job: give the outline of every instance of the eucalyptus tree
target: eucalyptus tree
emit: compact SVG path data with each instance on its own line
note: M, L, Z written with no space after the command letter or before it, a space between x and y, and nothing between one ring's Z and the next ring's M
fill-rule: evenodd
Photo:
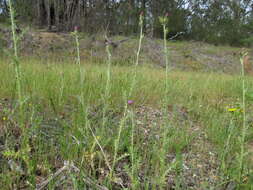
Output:
M216 43L221 43L240 44L242 39L248 39L252 36L253 4L252 0L158 0L13 0L14 6L18 21L31 23L43 28L54 29L58 31L69 31L73 30L74 26L78 26L80 30L89 33L93 33L105 30L113 34L133 35L138 33L139 15L142 11L143 15L143 28L145 33L158 37L162 37L162 27L159 21L159 16L169 15L168 20L168 38L182 32L185 34L180 38L206 41ZM0 15L8 17L8 11L7 0L0 0Z

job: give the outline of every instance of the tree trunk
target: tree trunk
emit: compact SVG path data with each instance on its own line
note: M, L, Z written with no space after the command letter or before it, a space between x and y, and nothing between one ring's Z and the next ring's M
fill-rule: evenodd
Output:
M143 30L145 33L146 29L146 0L142 0L142 4L143 18Z
M37 23L40 27L42 25L41 18L41 0L37 0Z
M48 30L51 30L51 0L46 0L46 8L47 12L46 10L47 14L47 24Z
M54 14L55 18L55 25L58 31L59 29L60 31L60 27L59 14L60 9L59 5L59 1L58 0L54 0L54 8L55 16Z

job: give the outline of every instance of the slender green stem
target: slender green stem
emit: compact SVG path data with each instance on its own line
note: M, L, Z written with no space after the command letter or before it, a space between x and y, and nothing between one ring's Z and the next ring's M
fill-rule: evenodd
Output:
M125 97L130 97L132 94L136 81L137 71L137 67L139 64L139 59L141 48L142 42L143 36L144 38L143 31L143 17L141 14L140 19L140 36L138 45L138 49L136 55L136 59L134 67L134 74L133 78L128 95L128 96ZM112 171L110 175L111 179L113 175L113 170L115 166L117 158L118 152L119 143L121 136L122 131L125 124L125 121L127 117L127 112L128 106L126 102L125 104L123 118L121 119L118 134L116 141L115 139L114 150L114 155L112 167ZM127 98L124 100L127 101ZM110 55L109 53L108 55ZM109 57L110 59L110 56ZM132 140L133 142L133 139Z
M108 97L110 92L110 88L111 76L111 54L110 50L109 45L106 45L106 51L108 56L107 71L107 78L105 92L106 97Z
M74 33L76 45L77 60L77 64L79 65L80 68L81 64L80 53L80 48L79 37L77 29L75 29Z
M120 122L120 123L117 139L115 140L114 149L114 154L112 168L112 172L110 173L110 177L111 179L113 175L113 171L116 163L118 152L119 144L121 136L122 131L125 124L125 122L127 118L127 104L126 102L125 107L123 117Z
M81 82L83 79L83 74L81 66L80 50L80 46L78 33L77 29L74 33L76 45L76 50L77 56L76 54L77 58L77 63L79 67L80 76Z
M245 143L245 139L247 132L248 128L246 122L246 103L245 99L246 95L245 76L244 65L244 60L247 55L245 52L240 60L241 64L241 68L242 86L242 101L243 119L243 124L242 133L240 139L240 144L241 148L239 162L239 172L240 170L239 176L239 180L242 180L242 176L244 167L244 163L245 149L244 145Z
M167 136L170 129L168 126L170 124L169 117L164 117L164 122L165 122L162 126L162 133L161 152L158 169L159 170L158 174L159 180L159 184L161 184L161 188L164 185L165 181L165 177L168 170L169 170L167 165L166 164L166 157L168 142ZM163 105L164 107L164 115L166 116L168 115L168 111L167 107L169 100L168 92L169 90L169 83L168 85L169 78L168 80L169 68L168 54L167 43L167 32L168 34L167 24L168 20L166 16L160 18L160 21L163 28L163 38L164 52L165 64L166 68L165 83L165 94L164 101L165 101Z
M95 139L96 144L98 145L102 153L105 160L105 162L107 166L111 173L112 169L110 165L109 161L105 153L105 152L102 147L94 133L91 127L90 128L90 123L87 122L88 127L90 130L94 139Z
M17 42L18 40L16 32L16 27L14 15L14 9L12 4L12 0L8 0L9 10L10 11L11 27L12 32L13 46L14 54L13 61L15 69L16 87L17 92L18 96L18 101L21 111L22 105L22 98L21 83L21 79L20 64L18 54L18 49Z
M76 28L74 32L73 33L73 34L75 38L76 46L76 53L77 63L79 67L80 83L80 91L81 89L80 99L82 106L83 111L84 109L84 93L83 95L84 91L84 71L82 67L81 66L80 48L79 37L77 29Z
M122 131L125 124L125 122L128 116L128 112L127 114L128 109L127 98L131 97L136 81L137 73L137 68L139 64L139 59L142 43L143 37L144 39L143 30L143 15L140 15L140 24L139 22L140 28L140 35L139 39L138 48L136 55L136 59L134 67L134 74L130 88L128 95L128 97L125 92L125 104L123 118L121 119L119 128L118 135L117 139L115 141L113 165L112 164L112 168L113 170L116 163L118 151L119 143L121 136ZM112 177L113 173L112 172L110 176ZM131 141L133 142L133 135Z
M168 30L166 26L166 23L163 23L164 43L164 53L165 57L166 69L166 90L165 88L166 92L166 96L167 98L168 88L168 75L169 71L168 58L167 42L167 36Z
M103 113L103 117L102 126L106 126L105 125L107 119L106 118L106 112L108 108L108 102L110 95L110 91L111 75L111 54L109 44L106 44L106 50L108 58L107 63L107 77L105 89L104 102Z
M132 125L131 140L131 161L132 165L131 172L132 178L134 175L134 158L135 160L134 151L134 139L135 127L134 118L133 114L134 115L133 111L131 111L131 119Z
M10 17L11 21L12 36L13 38L13 45L15 58L18 58L17 42L16 29L16 27L14 15L14 10L12 4L12 0L7 1L9 2Z
M143 28L143 17L144 16L140 15L140 24L139 22L140 28L140 33L138 47L136 54L136 59L134 67L134 73L132 81L129 92L129 96L128 94L129 98L132 94L133 90L135 86L137 74L137 68L139 64L139 60L141 49L142 43L143 37L144 39Z

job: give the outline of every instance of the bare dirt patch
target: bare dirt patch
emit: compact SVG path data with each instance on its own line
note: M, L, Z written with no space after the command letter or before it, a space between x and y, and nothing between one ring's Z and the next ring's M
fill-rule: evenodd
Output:
M171 69L207 71L224 73L240 73L240 64L239 59L242 48L235 48L227 46L217 46L199 42L192 42L168 42L169 65ZM70 33L57 33L42 31L28 31L23 33L20 42L20 48L24 54L41 54L47 55L50 53L57 57L57 53L60 57L64 54L72 55L75 50L75 43L73 38ZM114 64L125 65L132 65L135 59L138 42L137 38L129 37L116 36L109 39L118 46L112 46L112 59ZM101 35L86 36L80 36L80 45L82 60L92 59L101 61L105 60L107 56L105 50L105 38ZM142 49L140 57L140 64L147 64L160 67L165 67L163 44L161 40L149 38L145 38L142 45ZM4 41L4 45L8 48L12 48L11 35L9 30L0 31L1 41ZM251 64L253 61L253 50L247 49L249 52Z

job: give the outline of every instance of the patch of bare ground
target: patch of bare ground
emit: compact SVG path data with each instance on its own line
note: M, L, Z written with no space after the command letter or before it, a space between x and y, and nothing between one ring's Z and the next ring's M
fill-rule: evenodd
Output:
M146 106L130 107L134 113L136 124L136 137L141 137L142 147L143 149L148 148L149 141L152 139L160 140L162 135L161 132L161 128L164 123L166 116L169 120L170 126L165 127L180 127L180 130L185 130L187 134L192 137L188 144L186 144L181 153L182 157L180 177L180 185L182 189L197 189L201 190L207 188L214 187L219 182L218 171L218 165L217 156L211 143L207 140L206 135L198 122L191 120L188 110L183 106L175 105L167 107L168 112L160 111L162 110ZM50 172L41 165L37 165L36 180L38 186L45 184L49 178L50 181L52 175L55 175L56 185L57 189L74 189L70 176L70 171L74 175L80 176L79 172L67 169L65 167L61 158L56 154L52 161L53 170ZM116 167L116 171L117 181L115 181L115 189L121 189L124 187L131 187L131 182L129 177L124 168L130 161L124 159L118 163ZM99 187L99 182L103 180L103 176L108 174L107 168L98 168L99 174L98 181L88 178L82 177L86 182L87 186L98 185ZM176 182L178 179L178 173L173 171L167 174L167 184L165 189L175 189ZM167 155L167 164L169 165L176 161L176 153L172 148ZM3 120L3 107L10 107L10 106L7 100L2 100L0 105L1 107L1 115L0 126L6 125ZM13 162L8 162L9 166L14 164L21 165L17 162L11 160ZM3 141L0 145L0 150L4 149L4 138ZM140 180L144 177L141 170L139 173ZM152 184L152 175L150 179L149 183ZM175 126L172 123L177 122ZM62 167L65 170L61 171ZM1 162L1 155L0 157L0 164ZM149 167L145 165L144 168ZM101 189L104 187L100 185Z
M219 165L215 151L212 144L208 140L204 131L198 122L192 121L190 117L186 108L182 106L176 106L169 106L169 111L167 117L169 117L171 121L175 120L179 121L179 125L173 126L173 122L170 127L181 127L184 128L189 136L193 137L187 146L186 145L182 152L182 170L180 176L181 188L186 189L208 189L217 185L220 181L218 174ZM164 119L164 114L161 110L152 108L150 107L142 106L135 109L137 125L137 129L140 133L145 134L145 139L144 143L148 143L150 137L155 135L159 141L159 129L161 126ZM170 172L167 177L167 185L166 189L174 189L178 177L175 172ZM167 161L168 165L176 161L176 153L172 151L167 155L168 160Z
M250 165L253 169L253 141L249 143L247 148L249 155L249 159Z
M166 185L165 189L174 190L180 177L180 189L187 189L199 190L210 189L219 189L218 185L222 183L219 173L219 163L218 156L212 143L210 143L204 130L200 124L192 118L187 108L181 105L170 105L166 107L166 111L148 106L142 106L130 107L134 114L136 126L135 131L136 138L142 138L137 140L142 143L141 146L142 150L146 150L149 151L149 143L154 139L158 141L162 138L161 130L164 125L164 119L168 118L168 123L167 127L175 128L177 130L184 130L186 134L185 137L190 137L189 140L180 151L181 156L181 168L179 173L172 170L166 177ZM97 180L82 176L76 171L65 169L55 177L56 181L56 187L59 189L74 189L73 185L71 181L70 172L74 175L81 176L85 182L88 187L98 185L102 190L107 188L100 185L108 174L108 170L105 166L101 168L96 168L98 176ZM38 185L42 185L49 179L52 174L57 174L57 172L64 168L64 162L56 153L54 158L51 159L53 168L51 172L42 166L38 165L36 173L36 181ZM120 160L115 167L117 180L114 181L114 188L119 189L131 187L131 181L129 176L125 170L125 166L129 165L129 158ZM1 116L0 123L0 152L4 150L4 140L2 134L3 126L6 126L6 122L3 120L4 114L3 109L10 108L10 102L6 99L2 99L0 105ZM173 148L168 151L166 163L169 165L177 161L177 154ZM152 183L152 176L147 177L142 171L139 171L139 176L141 183L145 183L142 179L146 178L146 182ZM253 143L248 144L248 150L251 155L253 154ZM0 163L6 163L0 153ZM147 168L146 163L141 163L144 164L141 168ZM55 123L47 125L57 126ZM249 162L253 163L252 156ZM44 128L48 129L45 123ZM117 120L119 119L119 115L117 115ZM16 165L20 165L17 161ZM11 162L8 163L10 166Z
M178 41L180 42L168 42L168 50L170 65L172 69L204 71L208 71L224 73L240 73L240 66L239 59L242 48L238 48L226 46L217 46L201 42L196 42L192 41L184 42ZM20 44L20 48L24 55L37 55L44 58L52 56L62 62L62 58L72 61L75 55L75 48L73 36L69 33L58 33L42 31L31 31L25 31ZM112 46L112 58L113 64L126 65L132 65L135 58L135 51L137 48L138 43L136 38L119 36L113 36L109 39ZM89 36L80 34L80 47L82 60L104 61L107 56L105 50L105 40L104 36L100 34ZM142 45L142 51L140 55L140 64L146 64L158 67L165 67L163 44L161 40L152 38L145 38ZM9 29L0 32L4 46L8 48L12 48L11 33ZM249 52L249 60L252 64L253 51L251 49L247 49Z

